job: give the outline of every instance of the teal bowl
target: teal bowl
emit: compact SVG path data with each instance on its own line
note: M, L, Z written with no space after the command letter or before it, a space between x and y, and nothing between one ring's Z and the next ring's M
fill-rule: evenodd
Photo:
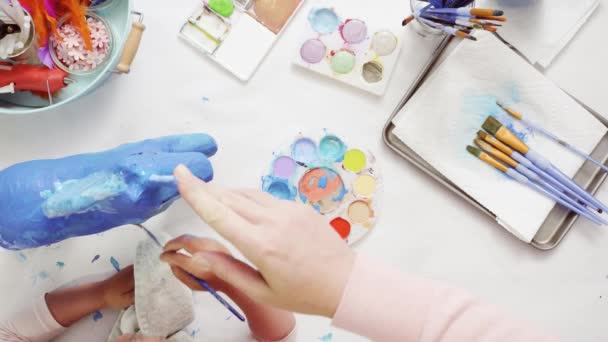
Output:
M83 96L91 92L109 78L113 73L114 69L119 62L124 45L131 28L133 17L131 13L132 9L132 0L106 0L112 4L94 11L107 21L111 29L113 37L113 44L112 55L105 67L93 73L86 75L76 75L70 74L69 77L76 81L58 92L53 98L53 104L49 104L48 98L32 94L28 92L17 92L14 94L0 94L0 114L19 115L46 111L58 108Z

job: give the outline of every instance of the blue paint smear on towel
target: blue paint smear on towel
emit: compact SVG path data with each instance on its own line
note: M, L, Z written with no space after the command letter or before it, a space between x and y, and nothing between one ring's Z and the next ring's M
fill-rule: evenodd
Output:
M327 333L327 334L318 338L320 341L324 342L328 342L332 341L333 337L333 333Z
M103 318L103 314L99 311L95 311L97 312L94 312L92 317L95 322L96 322L101 319Z
M99 261L100 255L98 254L96 255L95 255L93 259L92 258L91 263L93 263L97 261L98 259Z

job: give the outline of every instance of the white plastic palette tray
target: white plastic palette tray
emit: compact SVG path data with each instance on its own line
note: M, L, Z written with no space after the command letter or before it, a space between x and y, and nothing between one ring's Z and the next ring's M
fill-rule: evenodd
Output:
M381 96L385 93L400 53L401 47L401 42L398 35L399 27L390 28L375 26L361 18L352 18L338 12L331 6L321 3L311 8L304 30L302 42L294 60L296 65L374 94Z

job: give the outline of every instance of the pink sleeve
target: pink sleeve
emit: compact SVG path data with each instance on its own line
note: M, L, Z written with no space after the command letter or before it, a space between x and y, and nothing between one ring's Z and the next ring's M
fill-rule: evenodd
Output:
M541 334L526 324L510 319L495 308L476 299L463 291L443 286L429 280L413 276L403 276L399 271L391 269L362 256L357 256L351 275L333 321L333 325L377 341L387 342L391 341L448 342L474 341L493 342L545 342L558 340Z
M45 342L50 340L62 333L66 329L54 319L47 306L44 295L35 301L32 307L15 315L8 321L4 322L0 322L0 341L5 342Z

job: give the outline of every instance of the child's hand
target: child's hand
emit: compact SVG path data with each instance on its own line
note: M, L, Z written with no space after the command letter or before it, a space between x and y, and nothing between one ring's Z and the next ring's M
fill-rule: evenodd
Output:
M128 334L130 335L123 335L117 338L114 342L159 342L168 341L164 338L160 337L150 337L139 335L134 335Z
M115 309L123 309L134 304L134 280L133 265L125 268L115 275L100 283L102 289L103 297L104 307Z
M169 242L165 247L165 251L160 258L166 261L171 260L177 260L179 265L183 265L183 263L194 265L198 265L200 259L199 257L201 252L207 252L220 253L226 255L231 256L230 252L227 248L217 241L210 239L197 237L192 235L183 235ZM198 271L191 273L195 276L206 281L218 291L225 292L228 290L228 284L216 277L210 270L199 267L192 267L186 269L195 269ZM205 290L196 282L180 267L176 266L172 263L171 267L174 274L177 278L193 290L202 291ZM193 256L189 257L175 252L182 249L185 250Z

